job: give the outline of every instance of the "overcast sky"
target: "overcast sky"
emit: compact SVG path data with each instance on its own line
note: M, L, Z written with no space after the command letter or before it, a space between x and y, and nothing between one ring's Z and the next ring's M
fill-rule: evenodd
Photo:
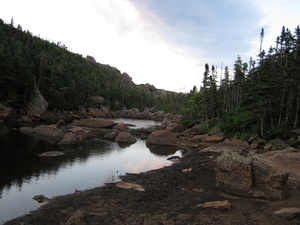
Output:
M98 62L116 67L122 72L128 73L136 84L149 83L159 88L175 91L187 92L195 86L200 87L205 63L213 64L219 68L226 66L232 68L238 54L247 63L251 57L256 58L259 48L260 32L263 27L265 31L265 38L263 46L266 52L271 45L275 45L276 37L280 34L283 24L293 31L300 23L300 0L164 0L54 0L50 1L42 0L0 0L0 18L9 23L13 17L15 25L20 24L24 30L28 30L35 35L47 40L64 44L73 52L94 57Z

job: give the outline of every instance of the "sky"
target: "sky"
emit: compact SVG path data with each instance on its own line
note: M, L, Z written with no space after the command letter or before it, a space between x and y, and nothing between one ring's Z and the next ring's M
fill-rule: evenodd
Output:
M205 63L218 67L218 75L220 80L222 68L228 66L231 70L238 54L244 62L249 62L250 58L257 59L260 42L260 32L264 27L265 35L262 48L268 51L270 46L275 46L276 37L280 35L283 25L293 31L300 23L300 0L163 0L25 0L0 0L0 18L10 24L12 17L16 27L19 23L23 30L28 30L34 35L55 43L60 42L68 47L70 51L80 54L93 56L97 62L110 65L131 76L135 84L149 83L158 88L178 92L189 92L195 85L198 89L202 82Z

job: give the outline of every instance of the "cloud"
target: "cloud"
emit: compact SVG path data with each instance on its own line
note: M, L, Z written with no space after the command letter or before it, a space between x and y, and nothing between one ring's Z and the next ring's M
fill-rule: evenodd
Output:
M150 83L160 88L178 91L188 91L195 85L200 86L205 63L214 64L220 68L222 61L224 66L231 68L238 54L247 62L251 56L255 58L258 53L259 45L259 34L263 26L266 34L264 45L267 50L270 42L274 43L276 37L279 33L283 24L292 29L296 27L295 23L300 21L297 10L300 6L297 0L287 0L283 3L277 0L251 1L246 3L241 0L189 0L185 1L177 0L108 0L64 1L54 0L50 2L35 0L10 0L3 3L0 12L1 18L8 22L14 17L15 23L45 39L56 42L60 41L74 52L84 55L92 55L100 63L109 64L130 75L135 83ZM292 5L293 9L287 7Z

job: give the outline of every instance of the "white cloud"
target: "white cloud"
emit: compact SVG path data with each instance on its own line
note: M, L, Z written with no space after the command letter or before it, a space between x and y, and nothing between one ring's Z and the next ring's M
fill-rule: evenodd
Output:
M275 47L275 43L277 36L279 36L281 32L282 27L284 26L289 29L293 32L296 27L300 24L300 16L299 12L300 6L300 0L287 0L283 1L279 0L266 0L262 1L260 0L255 1L262 12L264 16L261 21L261 27L265 27L265 36L263 46L267 52L270 46Z
M131 3L126 0L103 0L99 1L93 0L82 1L78 0L66 1L54 0L50 3L34 0L23 1L21 0L12 0L6 2L4 8L0 9L0 14L4 16L4 21L9 22L11 17L14 17L15 24L21 24L23 29L27 29L35 35L39 35L44 39L56 42L60 41L75 53L86 55L92 55L98 62L111 65L130 75L135 83L150 83L160 88L176 91L189 91L195 85L199 86L201 81L199 74L201 70L187 49L184 49L174 45L162 37L158 32L158 27L168 29L166 25L160 21L160 19L151 14L152 21L144 18L146 11L138 11ZM147 12L149 16L151 12Z

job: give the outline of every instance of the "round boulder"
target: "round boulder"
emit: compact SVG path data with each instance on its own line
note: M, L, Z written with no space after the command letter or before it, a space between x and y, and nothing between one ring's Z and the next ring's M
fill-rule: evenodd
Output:
M147 145L151 145L151 144L155 145L170 146L177 146L179 143L179 141L174 134L169 131L165 130L159 130L151 133L151 135L147 138L146 143Z
M116 142L119 143L135 143L137 141L135 137L131 134L127 132L120 132L116 138L115 139Z

